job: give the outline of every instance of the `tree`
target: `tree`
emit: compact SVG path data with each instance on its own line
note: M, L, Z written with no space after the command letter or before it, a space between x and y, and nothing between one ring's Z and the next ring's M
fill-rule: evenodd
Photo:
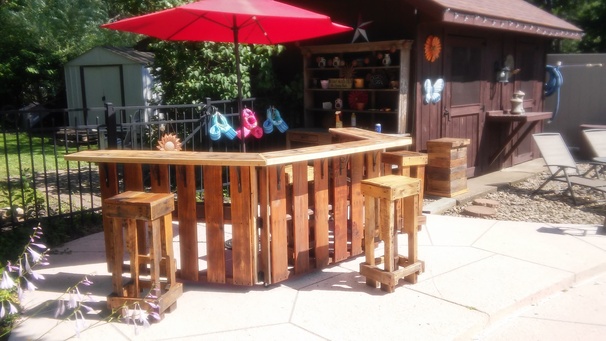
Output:
M599 0L580 0L576 1L562 0L530 0L530 2L547 11L575 25L584 31L584 35L581 41L563 40L557 41L553 48L554 52L571 53L578 52L583 53L602 53L606 52L606 42L603 37L606 37L606 28L603 24L606 20L606 2Z
M105 44L109 41L132 44L135 38L99 29L99 25L107 21L107 8L104 0L39 0L15 1L5 0L0 7L0 45L0 81L4 85L0 90L0 108L19 107L32 102L36 102L50 106L65 106L63 65L69 60L96 46Z
M158 81L156 90L165 104L201 103L207 97L214 99L233 99L237 97L236 74L236 69L233 44L205 42L201 43L157 41L149 45L155 55L154 68L152 72ZM284 48L280 46L253 45L240 45L243 97L250 97L253 89L263 93L276 84L271 66L270 57L279 53Z

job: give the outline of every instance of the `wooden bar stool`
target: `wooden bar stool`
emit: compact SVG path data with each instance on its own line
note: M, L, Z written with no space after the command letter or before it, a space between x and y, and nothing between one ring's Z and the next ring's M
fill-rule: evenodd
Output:
M182 283L176 282L176 262L174 258L172 243L173 236L172 229L172 212L174 208L174 195L170 193L150 193L134 191L127 191L104 200L103 205L103 214L112 219L114 243L114 250L112 280L113 293L108 298L108 307L113 310L137 302L145 309L151 308L144 302L154 302L159 308L158 313L162 316L165 311L171 312L176 306L176 299L182 295L183 289ZM137 220L146 221L150 232L149 248L139 248L137 234ZM124 285L123 280L123 262L125 249L129 253L130 265L130 280ZM141 273L142 268L146 268L149 263L149 279L146 278L147 273ZM151 295L147 297L147 292L142 297L143 287L151 290ZM149 250L149 254L139 254L141 249ZM165 275L165 280L161 280L161 275Z
M428 154L410 151L392 151L388 152L383 152L381 158L382 162L386 165L384 174L386 175L390 174L403 175L418 179L421 181L419 194L420 200L418 212L418 227L420 231L422 225L426 223L426 218L423 214L423 207L422 202L424 197L425 177L425 170L428 163ZM406 230L402 223L402 219L404 224L413 222L412 220L402 216L401 209L402 202L401 200L397 207L397 216L396 221L398 226L398 230L402 231ZM391 166L396 166L395 169Z
M365 249L365 262L360 264L360 274L367 278L366 283L370 286L376 287L377 282L381 282L381 290L392 293L399 279L405 278L409 283L417 283L417 275L424 271L424 262L417 260L417 234L418 214L407 215L413 223L405 225L408 236L408 258L398 254L397 245L397 233L394 222L395 212L394 205L401 199L405 199L403 207L413 213L418 212L420 185L421 180L399 175L388 175L380 177L363 180L361 190L365 198L365 227L364 231ZM375 259L374 243L377 226L381 230L380 237L384 242L384 254L382 258ZM383 263L383 269L377 266Z

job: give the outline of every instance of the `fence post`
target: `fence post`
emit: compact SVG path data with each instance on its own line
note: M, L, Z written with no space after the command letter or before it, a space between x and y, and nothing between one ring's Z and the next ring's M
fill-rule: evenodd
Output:
M107 139L108 145L107 143L109 149L117 149L117 127L115 111L113 104L109 102L105 102L105 122L107 129Z

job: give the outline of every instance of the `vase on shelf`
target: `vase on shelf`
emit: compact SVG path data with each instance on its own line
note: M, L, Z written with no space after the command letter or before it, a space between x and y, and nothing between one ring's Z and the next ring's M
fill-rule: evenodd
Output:
M364 78L355 78L354 81L354 87L358 89L360 89L364 88Z
M382 64L385 66L387 66L391 65L391 59L389 54L385 54L382 60Z
M358 102L354 105L356 106L356 110L362 111L363 110L364 110L366 103L362 102Z

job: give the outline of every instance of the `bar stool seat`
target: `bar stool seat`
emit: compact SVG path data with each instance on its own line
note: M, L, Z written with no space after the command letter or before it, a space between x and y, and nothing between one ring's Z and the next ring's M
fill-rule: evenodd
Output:
M421 180L399 175L387 175L362 181L361 190L365 200L365 226L364 230L365 262L360 264L360 274L366 277L366 285L377 287L377 282L381 282L381 290L388 292L393 292L398 281L403 278L413 284L417 282L417 275L424 271L424 263L417 258L417 238L418 213L420 185ZM402 198L404 209L409 209L411 214L406 215L412 220L412 224L404 224L408 238L408 253L407 257L398 254L397 245L397 233L394 220L396 204ZM379 237L384 243L384 255L380 258L375 258L374 244L377 227L381 232ZM378 267L382 263L384 268Z
M173 235L172 230L172 212L174 208L174 195L170 193L150 193L135 191L127 191L104 200L103 205L103 214L112 219L114 243L114 253L112 271L112 294L108 296L108 307L113 310L128 306L136 302L144 309L152 309L148 302L152 302L159 307L157 312L162 316L165 311L170 312L176 308L176 299L182 295L184 285L176 281L176 265L172 244ZM145 222L149 231L149 247L142 245L146 242L137 231L137 221ZM129 253L130 265L130 280L124 284L123 271L124 251ZM147 265L149 265L149 278L147 272ZM144 293L143 288L148 289Z

